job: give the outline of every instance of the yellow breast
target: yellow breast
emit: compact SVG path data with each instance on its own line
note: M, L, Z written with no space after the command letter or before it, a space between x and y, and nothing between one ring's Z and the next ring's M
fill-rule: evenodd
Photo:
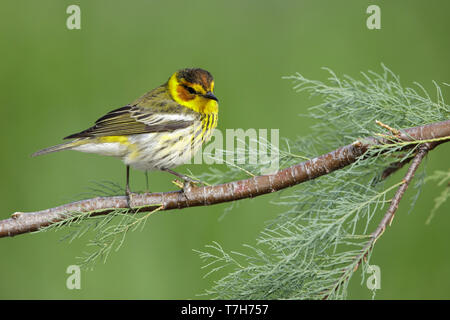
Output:
M218 117L218 113L208 113L210 114L206 114L202 120L202 141L205 142L209 140L211 136L213 131L217 126Z

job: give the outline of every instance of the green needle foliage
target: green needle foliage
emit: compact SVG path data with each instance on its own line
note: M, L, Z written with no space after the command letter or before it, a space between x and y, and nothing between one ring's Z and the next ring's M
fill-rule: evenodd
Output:
M348 283L359 265L363 268L363 277L370 260L370 250L365 247L376 226L372 221L374 216L389 205L390 197L402 182L395 183L381 177L382 172L393 163L410 159L416 150L417 146L406 151L401 151L406 144L414 145L418 142L404 143L392 138L389 144L372 148L367 152L371 155L346 168L293 188L289 193L283 193L275 203L286 209L262 231L254 246L244 245L245 252L227 252L217 243L207 246L205 251L197 251L204 262L207 276L220 270L228 272L204 293L210 297L225 299L341 299L346 297ZM416 83L417 89L403 87L398 77L383 65L382 75L371 71L362 74L361 81L347 76L340 78L329 69L330 77L326 83L308 79L299 74L286 78L294 81L294 90L323 98L323 103L309 108L308 116L316 120L311 135L286 144L287 151L280 154L285 165L299 162L298 156L310 158L353 142L362 137L379 135L392 136L390 132L376 124L376 120L395 128L410 127L447 120L450 114L450 107L444 101L440 87L435 82L436 100L432 99L423 87ZM235 178L243 172L257 172L258 167L246 165L242 170L230 166L226 175ZM448 187L446 193L436 200L436 209L448 196ZM435 179L448 179L448 175L435 173ZM416 178L416 187L420 187L424 180ZM360 258L367 253L367 260L360 265ZM206 177L215 176L217 168Z

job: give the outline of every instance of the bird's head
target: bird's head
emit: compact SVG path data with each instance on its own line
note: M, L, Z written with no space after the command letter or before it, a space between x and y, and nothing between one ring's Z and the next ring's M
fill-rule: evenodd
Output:
M187 69L183 69L176 72L169 78L168 87L170 94L176 102L197 112L208 114L211 113L217 113L218 109L218 100L213 93L214 85L214 80L212 76L208 71L198 68L189 68Z

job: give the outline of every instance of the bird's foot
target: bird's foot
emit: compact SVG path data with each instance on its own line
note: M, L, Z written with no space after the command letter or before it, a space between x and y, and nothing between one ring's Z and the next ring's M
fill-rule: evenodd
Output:
M129 209L132 209L131 203L132 205L132 200L133 194L127 186L126 191L126 193L127 205Z
M188 177L185 176L183 177L187 179L183 179L184 181L177 180L177 179L172 181L175 185L179 187L187 199L189 200L189 195L194 187L195 188L196 188L200 186L205 185L205 183L201 181L192 179Z
M181 174L169 169L164 169L162 170L170 173L176 176L182 180L183 181L177 180L172 181L174 184L180 188L188 200L189 200L188 194L192 189L198 187L195 185L207 185L207 184L201 181L193 179L185 175Z

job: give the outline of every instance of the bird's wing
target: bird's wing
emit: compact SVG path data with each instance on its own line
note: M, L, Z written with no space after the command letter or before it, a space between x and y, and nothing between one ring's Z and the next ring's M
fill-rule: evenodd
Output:
M196 120L196 115L185 108L172 101L167 101L163 100L158 103L158 107L149 107L137 105L129 105L119 108L108 113L96 121L95 125L81 132L66 137L63 139L70 139L91 137L114 136L128 135L158 132L170 132L178 129L182 129L191 126Z

